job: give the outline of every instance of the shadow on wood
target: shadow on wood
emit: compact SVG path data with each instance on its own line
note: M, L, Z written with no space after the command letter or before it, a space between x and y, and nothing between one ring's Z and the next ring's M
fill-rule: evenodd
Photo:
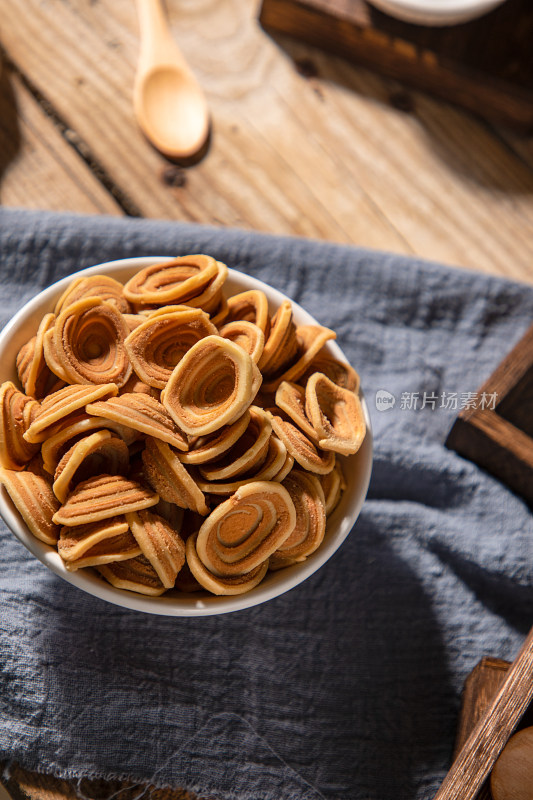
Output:
M533 194L533 179L527 172L495 168L490 150L485 154L478 141L468 136L469 119L461 114L447 116L447 130L442 130L442 118L433 113L431 105L415 97L417 91L446 100L473 113L486 129L485 119L527 132L533 130L533 66L525 33L533 30L533 12L528 0L509 0L500 8L480 19L460 25L432 28L407 24L391 18L359 0L263 0L260 19L267 32L292 59L300 73L311 80L316 78L338 84L384 105L390 105L416 118L436 155L457 173L477 185L515 194ZM371 80L368 75L313 53L309 45L350 62L357 67L369 69L388 80ZM320 97L320 85L317 81L316 92ZM495 36L500 29L507 34Z
M9 66L0 60L0 199L1 197L1 185L4 174L11 163L18 155L21 145L21 137L18 119L17 105L12 85Z

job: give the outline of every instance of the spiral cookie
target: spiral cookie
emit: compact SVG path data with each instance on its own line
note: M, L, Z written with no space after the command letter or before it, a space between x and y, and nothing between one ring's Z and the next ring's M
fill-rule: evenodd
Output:
M315 356L322 348L326 342L336 338L335 332L322 326L309 325L297 327L296 336L298 347L297 356L283 372L271 375L267 381L265 381L263 388L265 392L275 392L282 381L295 382L305 371Z
M90 416L82 412L69 417L68 424L66 424L42 443L41 450L44 469L53 476L60 459L75 441L97 430L108 429L113 431L122 438L127 446L133 443L139 436L137 431L109 420Z
M121 438L114 436L107 430L100 430L78 440L63 456L57 465L54 476L53 491L60 502L65 502L73 484L78 483L92 476L103 474L122 475L127 472L129 465L129 456L128 447Z
M366 426L362 408L359 398L353 393L336 385L324 375L316 373L309 380L306 387L306 412L313 425L318 437L320 446L325 450L333 451L347 455L356 453L362 444L366 431Z
M81 409L87 404L105 397L109 397L118 394L118 389L114 383L97 386L89 386L77 385L67 386L47 396L43 401L31 424L24 434L24 440L34 443L41 442L58 431L54 427L59 423L64 423L68 416Z
M130 333L125 342L126 349L134 369L139 378L150 386L163 389L176 365L190 348L204 337L217 334L217 330L203 310L182 307L182 309L166 313L154 313Z
M97 566L130 559L140 555L142 551L132 534L124 517L118 516L111 519L76 527L62 526L58 543L58 551L65 563L67 570L75 571L81 568Z
M263 463L267 454L272 427L267 413L255 406L251 406L249 410L250 414L249 424L238 441L220 458L213 465L200 465L199 471L204 478L210 481L225 480L242 475Z
M147 558L142 554L124 561L117 561L104 566L97 567L98 570L107 581L117 588L123 589L151 596L157 596L163 594L166 590L157 573Z
M148 436L142 458L146 477L150 484L163 499L181 507L190 509L205 516L209 512L203 494L178 457L168 444Z
M357 393L360 385L360 379L358 373L347 363L343 362L331 357L323 348L313 359L308 367L302 375L298 378L298 382L305 386L309 378L315 373L322 373L337 385L352 392Z
M190 443L189 452L177 454L179 458L183 463L192 464L201 464L211 462L216 460L230 449L244 433L248 426L250 419L250 413L248 409L237 421L220 429L214 433L207 436L195 437Z
M219 316L225 307L225 303L222 294L223 287L228 274L227 266L221 262L216 261L217 273L201 293L190 298L186 301L189 306L200 308L209 314Z
M243 575L227 576L219 576L212 573L203 563L199 557L196 548L198 534L194 534L186 541L186 551L187 565L192 576L200 586L215 595L236 595L245 593L256 587L264 578L268 570L269 563L268 559ZM194 583L191 590L195 590Z
M276 391L275 400L276 404L281 410L285 412L307 437L316 443L318 439L317 435L305 412L305 389L297 384L286 381L282 381Z
M185 544L179 535L168 523L164 518L150 511L139 511L127 514L127 520L131 531L141 549L142 553L148 560L157 574L165 588L173 588L176 578L185 561Z
M256 481L274 481L281 482L286 476L292 467L294 460L289 456L283 443L276 437L270 435L266 456L260 465L255 465L239 478L232 481L210 481L198 479L196 484L203 492L213 495L230 495L246 484Z
M104 424L108 420L166 442L179 450L185 451L188 447L188 442L176 425L162 404L154 398L143 393L128 393L105 400L87 404L86 409L87 413L101 418Z
M271 326L268 305L268 301L266 295L261 290L249 290L233 296L227 300L227 313L225 317L225 322L228 323L235 321L247 321L253 323L262 330L266 341L269 335Z
M72 282L56 303L55 314L58 315L63 309L79 300L89 297L97 297L102 301L108 302L115 306L122 314L127 314L131 312L131 308L123 293L123 285L109 276L101 275L79 277Z
M319 547L324 538L326 526L326 515L324 494L319 479L315 476L301 470L292 470L282 485L288 490L296 510L296 524L294 530L288 538L270 558L270 569L278 569L304 560Z
M206 569L214 575L225 578L246 575L264 563L288 538L296 526L296 510L288 492L280 483L259 481L245 485L213 511L200 528L195 547L198 557ZM188 558L189 565L197 580L202 584L202 576Z
M297 357L299 346L296 334L296 327L293 321L292 307L290 301L286 300L281 305L272 320L270 332L264 346L263 352L258 365L263 374L267 378L280 372Z
M124 287L124 295L132 303L148 305L152 304L161 305L187 302L201 294L212 280L217 276L219 271L217 263L214 258L206 255L191 255L177 258L171 261L160 264L151 265L140 271L127 282Z
M329 474L319 476L324 494L326 513L328 515L333 512L339 502L343 492L346 490L347 486L339 459L336 459L335 467Z
M45 334L53 327L55 320L55 315L50 313L44 316L40 324L36 335L29 340L21 349L17 355L16 364L18 376L26 394L37 399L43 398L48 387L52 386L56 378L51 371L46 362L44 354L44 342Z
M211 433L237 420L252 403L261 383L261 374L249 355L237 345L219 336L209 336L196 343L185 355L175 368L161 396L162 402L179 427L190 436L201 436Z
M258 326L250 322L244 321L233 321L226 324L220 328L220 335L225 338L241 346L251 357L255 364L258 362L262 354L264 347L264 333Z
M61 366L59 377L71 383L82 384L97 384L114 383L119 387L125 384L131 373L131 366L124 344L129 330L120 312L110 303L101 302L99 298L89 297L78 301L66 307L58 316L53 326L53 344L54 358Z
M24 471L17 471L0 468L0 481L5 487L10 497L24 521L33 535L38 539L49 545L56 545L59 534L59 529L53 518L59 507L59 502L54 495L50 481L46 479L42 470L38 468L33 468L32 464Z
M39 410L39 403L18 390L11 381L7 381L0 386L0 466L7 469L16 470L22 470L25 466L38 451L39 445L30 443L23 438Z
M86 480L80 483L69 496L66 503L54 514L53 520L56 524L75 526L107 519L121 513L140 510L157 504L159 498L157 494L134 481L123 476L101 475Z
M312 473L321 474L326 474L333 469L335 462L335 453L321 450L298 428L287 418L280 413L270 413L272 427L277 436L282 440L290 454L300 466Z

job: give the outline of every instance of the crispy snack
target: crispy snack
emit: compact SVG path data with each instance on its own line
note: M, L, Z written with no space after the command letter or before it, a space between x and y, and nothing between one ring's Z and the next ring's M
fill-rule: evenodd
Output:
M250 413L247 409L238 420L230 425L225 426L214 433L207 436L197 437L190 442L189 452L178 454L179 459L184 463L196 465L211 462L216 460L230 449L242 435L247 428L250 420Z
M16 362L17 371L19 379L26 395L40 399L45 396L47 388L53 385L57 378L51 371L46 362L44 352L44 342L45 334L53 327L55 320L55 315L50 313L44 316L40 324L36 335L29 340L21 349L17 355Z
M262 354L264 347L264 333L258 326L253 323L246 321L233 321L227 323L220 328L220 335L225 338L241 346L251 357L255 364L258 362Z
M39 464L32 461L25 471L17 471L0 468L0 481L5 487L10 497L24 521L33 535L38 539L49 545L55 545L59 537L59 529L53 518L59 507L59 502L53 493L51 483L46 477Z
M222 292L228 273L228 269L226 265L221 262L216 261L217 273L202 292L186 301L189 306L200 308L212 315L218 315L222 310L225 304Z
M199 488L205 493L215 495L229 495L234 493L242 486L255 481L274 481L281 482L291 468L294 460L288 455L284 444L276 436L270 436L266 456L259 468L253 468L236 480L228 482L220 481L204 481L200 479L196 481ZM287 458L291 461L288 465Z
M179 535L164 518L150 511L129 512L126 516L131 531L142 551L156 572L165 588L173 588L176 578L185 561L185 544Z
M53 488L54 493L61 503L65 502L73 484L78 483L90 477L103 474L123 475L127 473L129 465L129 454L128 447L122 439L113 435L107 430L100 430L80 439L68 449L59 462L55 470Z
M205 515L209 513L203 494L178 457L169 445L152 437L148 437L142 457L146 477L150 484L164 500L175 504L183 508L188 508L200 514Z
M266 378L281 373L286 366L294 361L298 354L299 346L296 334L296 327L293 321L292 306L289 300L284 300L272 319L270 332L265 342L263 353L258 363L258 367Z
M62 457L75 440L95 431L104 429L113 431L122 438L127 446L133 443L139 436L138 432L133 429L109 420L88 415L84 412L70 416L67 424L43 442L41 448L44 469L53 476L57 466Z
M12 470L22 470L25 466L38 451L39 445L33 444L24 439L24 435L34 419L39 410L39 403L18 390L11 381L6 381L0 387L0 467Z
M186 541L186 549L187 565L193 577L201 587L216 595L237 595L245 593L256 587L264 578L268 570L268 559L243 575L227 576L222 577L214 574L205 566L198 556L196 546L198 534L194 534Z
M58 544L58 552L65 561L75 562L83 556L98 543L128 532L129 527L125 517L119 514L111 518L75 527L63 526L60 531L60 536Z
M198 557L205 568L214 575L225 578L245 575L262 565L288 539L296 524L296 511L288 491L280 483L257 481L240 488L227 500L218 506L206 519L199 531L195 547ZM188 557L188 563L197 580L202 584L202 575Z
M346 455L355 454L359 449L364 439L366 431L366 425L360 400L354 393L335 384L328 378L320 373L315 373L309 380L306 387L306 412L313 425L318 437L320 447Z
M131 308L123 293L123 285L119 282L109 276L101 275L79 277L72 282L61 296L56 304L55 313L57 316L63 309L79 300L89 297L98 297L100 300L108 302L115 306L122 314L130 314Z
M265 392L275 392L282 381L289 381L295 382L305 371L315 356L322 348L328 340L336 339L336 333L328 328L321 326L309 325L297 327L296 336L298 344L298 352L297 356L285 370L269 376L269 379L264 384L263 388Z
M113 383L96 386L69 385L47 396L43 401L38 412L24 435L25 441L33 443L40 443L57 432L56 424L60 422L63 424L70 414L80 410L87 404L103 398L118 394L117 386Z
M297 384L286 381L282 381L276 391L275 400L276 405L289 416L292 420L308 438L317 443L318 439L317 435L305 412L305 389Z
M142 554L124 561L117 561L97 568L101 575L110 583L117 588L131 591L150 596L158 596L164 593L166 589L149 560Z
M227 300L227 313L225 318L225 322L240 321L247 321L251 322L260 328L263 332L266 341L270 332L271 325L268 306L268 301L266 295L261 290L249 290L233 296Z
M270 562L270 569L278 569L304 560L318 548L322 542L325 534L326 524L326 515L324 494L319 479L315 476L301 470L293 470L282 484L288 490L296 510L296 524L292 533L271 557Z
M130 531L125 517L120 515L110 519L76 527L62 526L58 543L58 551L65 563L67 570L72 571L91 566L96 566L129 559L141 554L141 549Z
M190 301L204 292L209 284L219 273L218 263L212 257L205 255L192 255L177 258L165 263L152 265L141 270L124 285L124 295L132 303L147 305L151 304L162 305L180 303L191 305Z
M16 366L25 394L9 381L0 387L0 478L31 531L40 539L56 547L69 571L95 567L108 582L119 588L155 596L171 589L189 592L205 589L216 594L241 594L258 585L267 572L304 560L319 546L324 535L326 514L335 508L346 485L335 452L354 453L365 435L363 414L356 394L360 379L351 367L331 357L324 344L336 334L320 325L295 326L291 301L283 301L271 319L266 294L255 289L227 298L223 292L228 270L224 263L202 254L177 258L141 269L125 286L108 276L78 276L17 355Z
M348 363L340 361L334 358L323 348L313 359L308 367L302 375L297 380L304 388L308 380L314 373L318 372L327 376L332 382L341 387L357 393L359 389L360 379L358 374Z
M155 312L133 330L126 339L125 344L130 360L138 377L148 385L160 389L164 388L175 366L192 346L208 335L217 334L217 329L209 320L208 316L202 309L182 307L181 309L164 313Z
M150 507L157 504L159 497L156 493L148 489L136 482L122 476L100 475L86 480L80 483L69 496L66 503L54 514L53 521L57 524L72 526L76 526L111 518L119 513L126 513Z
M302 468L316 474L326 474L333 469L335 462L335 456L333 452L326 452L321 450L298 428L282 412L276 413L269 410L273 430L286 446L288 452Z
M90 297L78 301L66 307L55 320L52 339L53 363L49 363L50 368L62 379L74 384L99 384L114 383L119 387L124 386L130 375L132 370L124 344L129 330L120 312L112 305L94 297ZM58 363L61 371L57 370Z
M265 459L268 450L272 427L267 413L258 407L252 405L249 410L250 414L250 422L240 438L221 458L217 459L215 463L207 465L200 465L199 470L203 478L210 481L225 480L238 477L262 465Z
M188 447L188 442L167 411L159 401L149 395L142 393L128 393L105 400L87 404L86 409L87 413L99 417L103 420L102 425L107 420L117 423L166 442L179 450L186 451Z
M261 374L249 355L237 345L219 336L207 336L192 347L174 369L161 396L162 402L179 427L190 436L200 436L209 434L237 420L252 403L261 383Z
M342 471L342 467L339 459L336 459L335 467L329 474L319 476L320 481L324 492L326 512L327 515L331 514L338 504L341 498L342 494L346 489L346 482Z

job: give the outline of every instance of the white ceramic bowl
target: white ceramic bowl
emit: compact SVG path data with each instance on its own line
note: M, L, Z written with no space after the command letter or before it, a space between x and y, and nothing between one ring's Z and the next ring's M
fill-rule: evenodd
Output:
M463 23L483 15L502 4L506 0L368 0L371 4L390 15L402 20L416 24L431 26L442 26Z
M0 487L0 513L11 530L33 555L60 577L90 594L120 606L149 613L172 616L200 616L227 613L256 605L278 596L302 582L326 562L347 537L360 512L369 484L372 460L372 435L367 406L362 398L368 432L361 448L357 454L344 461L344 471L348 486L339 505L329 520L325 539L319 549L301 564L267 574L262 583L251 591L242 595L220 597L201 592L189 594L169 594L158 597L149 597L113 587L91 570L68 572L56 550L36 539L27 528L12 503L4 487ZM17 383L15 360L18 350L34 334L43 315L53 309L57 299L75 276L105 273L124 282L136 272L150 264L168 261L168 257L128 259L101 264L79 272L56 283L33 298L18 312L0 334L0 383L9 379ZM260 289L266 294L272 312L287 298L283 294L258 280L230 269L225 291L228 296L249 289ZM318 324L311 315L293 302L294 318L297 324ZM336 343L328 343L331 352L337 359L347 360Z

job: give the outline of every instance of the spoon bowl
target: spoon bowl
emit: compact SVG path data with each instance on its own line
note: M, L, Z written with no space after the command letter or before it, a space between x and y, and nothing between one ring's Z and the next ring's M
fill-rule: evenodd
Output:
M160 0L138 0L139 19L141 35L141 47L134 90L134 110L138 123L145 135L160 152L171 158L189 158L199 151L205 143L209 132L209 114L204 92L171 35Z

